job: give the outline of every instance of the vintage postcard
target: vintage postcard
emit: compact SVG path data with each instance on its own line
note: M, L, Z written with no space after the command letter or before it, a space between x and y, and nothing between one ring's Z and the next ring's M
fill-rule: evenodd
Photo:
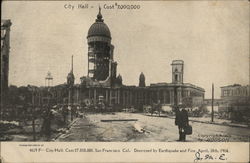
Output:
M1 163L31 162L162 162L249 162L250 121L249 46L249 0L225 0L136 1L12 1L6 0L1 3L1 76L0 145Z

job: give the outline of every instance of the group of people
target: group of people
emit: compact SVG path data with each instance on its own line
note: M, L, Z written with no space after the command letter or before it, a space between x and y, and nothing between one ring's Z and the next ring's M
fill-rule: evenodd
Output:
M40 134L40 136L45 136L49 139L51 135L52 131L51 133L52 120L58 120L57 123L57 125L67 125L68 119L69 117L72 122L74 117L78 117L79 114L78 113L79 108L77 107L73 107L64 106L57 108L53 108L53 109L49 107L45 108L41 115L42 120L43 118ZM60 119L57 119L58 118Z

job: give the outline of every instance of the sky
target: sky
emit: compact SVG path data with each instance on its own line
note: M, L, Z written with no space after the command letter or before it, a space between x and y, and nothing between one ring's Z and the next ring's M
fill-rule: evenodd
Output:
M205 98L211 98L211 86L213 82L215 86L215 98L220 98L220 87L237 83L244 85L249 85L249 1L240 1L148 1L132 1L134 2L117 1L118 5L139 5L140 9L129 10L127 9L105 9L104 6L113 5L117 2L112 1L103 1L99 2L87 1L75 1L71 2L63 1L46 2L38 1L16 1L2 2L2 19L11 19L12 23L11 30L10 51L9 84L20 86L30 84L44 87L45 77L48 71L52 73L54 85L65 83L67 75L70 71L71 63L71 55L74 55L74 71L76 83L80 83L80 76L87 76L87 34L89 27L95 22L99 4L102 8L102 14L105 22L111 31L112 43L115 47L114 52L114 60L118 62L117 70L117 74L121 74L125 85L138 85L140 72L144 72L146 79L146 85L153 83L164 82L171 83L172 79L171 70L171 60L180 59L184 61L184 82L194 84L205 89ZM82 9L76 8L78 4L88 4L88 8ZM66 5L74 5L74 10L63 7Z

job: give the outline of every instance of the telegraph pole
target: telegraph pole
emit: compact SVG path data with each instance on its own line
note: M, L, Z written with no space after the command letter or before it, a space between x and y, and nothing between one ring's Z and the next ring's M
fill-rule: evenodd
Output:
M211 122L215 121L214 120L214 84L212 84L212 107L211 118Z

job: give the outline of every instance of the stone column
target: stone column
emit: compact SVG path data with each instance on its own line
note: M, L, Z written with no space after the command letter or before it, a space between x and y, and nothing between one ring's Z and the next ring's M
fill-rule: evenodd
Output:
M126 94L124 89L123 91L123 106L125 106L126 102L126 96L125 98Z
M106 96L105 94L106 102L108 102L108 90L106 88L105 92Z
M90 98L91 92L90 88L88 88L88 89L88 97L90 100L91 96Z
M166 104L166 90L163 90L163 104Z
M120 88L118 91L118 104L120 104Z
M115 90L115 104L119 103L118 102L118 92L115 88L114 92Z
M132 102L132 91L130 89L129 93L130 99L129 97L130 101L129 102L131 106Z
M112 90L110 88L110 97L109 102L111 106L112 103Z
M159 98L160 100L159 94L159 90L157 90L157 98L156 103L158 103Z
M94 88L94 103L95 105L97 100L96 93L96 88Z
M177 99L178 99L177 104L183 103L182 102L182 88L178 88L177 93L178 91L177 96L178 96Z
M144 97L143 95L144 100L143 104L146 105L147 103L147 93L145 89L144 93Z
M172 89L170 89L170 104L173 105L174 103L174 90Z

